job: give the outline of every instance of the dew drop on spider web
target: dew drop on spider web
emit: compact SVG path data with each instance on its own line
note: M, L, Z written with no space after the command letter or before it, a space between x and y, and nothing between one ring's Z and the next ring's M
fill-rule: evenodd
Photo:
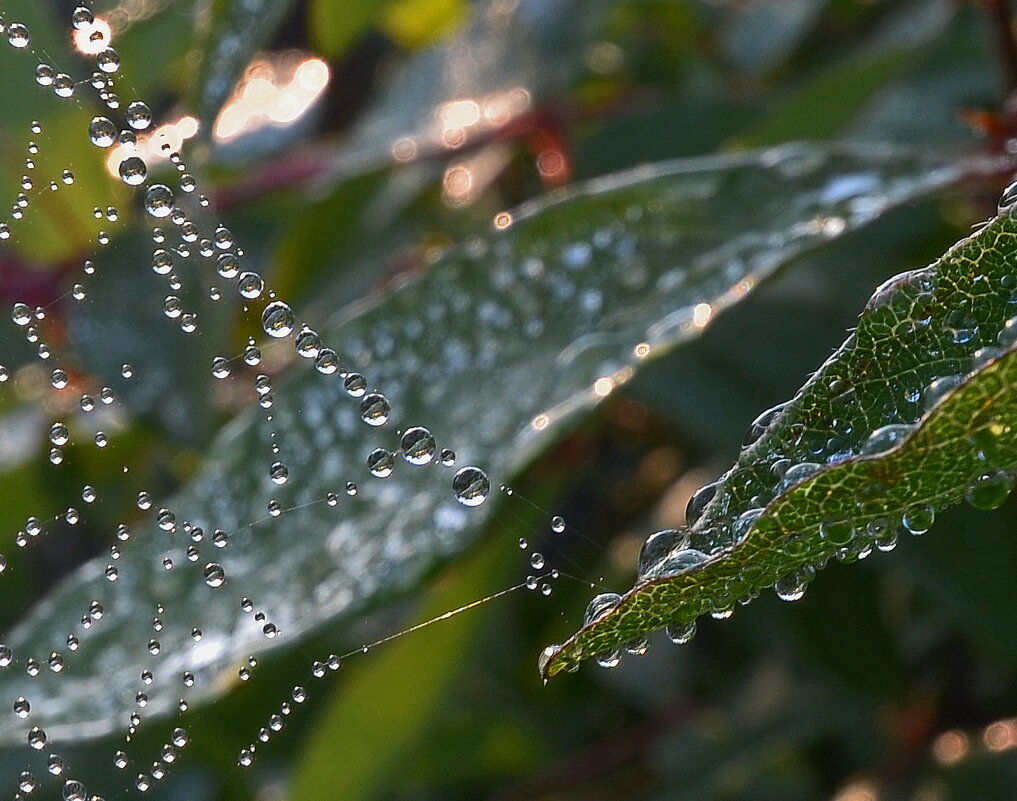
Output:
M488 497L490 490L490 484L487 475L479 468L472 466L467 466L457 471L452 480L452 488L455 499L460 503L466 506L473 507L481 505Z
M277 300L270 303L265 307L262 316L262 325L265 333L274 338L283 338L292 334L295 323L295 318L291 308L286 303Z
M278 485L283 485L289 480L289 471L287 466L282 462L276 461L271 465L269 473L272 482Z
M11 46L18 49L26 48L30 43L30 34L26 25L14 21L7 26L8 41Z
M125 114L126 121L131 128L137 130L144 130L148 128L152 121L152 114L148 105L141 101L133 101L127 107Z
M225 572L221 565L217 563L211 562L206 564L203 573L205 582L209 587L216 588L221 587L225 581Z
M134 186L142 184L145 180L147 176L147 166L144 160L137 156L129 156L120 163L118 170L120 176L123 182L129 185Z
M145 193L144 200L145 209L149 215L155 218L164 218L169 216L175 210L175 199L172 190L164 184L154 184L147 189Z
M73 28L77 30L87 30L94 24L94 16L91 10L87 6L79 5L72 11L71 20Z
M428 429L420 426L415 426L407 429L403 434L400 441L400 445L405 461L413 465L424 465L430 463L434 456L436 445L434 437Z
M377 448L370 453L367 458L367 465L369 470L372 475L378 478L386 478L392 474L395 462L391 452L383 448Z
M264 282L260 275L254 272L247 271L240 274L238 281L238 290L241 296L247 299L255 299L261 296L264 286Z
M366 424L373 426L381 426L388 422L390 411L390 406L386 397L379 393L370 393L363 397L360 404L360 411L361 417Z
M366 391L367 383L363 375L356 373L349 373L344 380L344 388L348 395L355 398L362 397Z

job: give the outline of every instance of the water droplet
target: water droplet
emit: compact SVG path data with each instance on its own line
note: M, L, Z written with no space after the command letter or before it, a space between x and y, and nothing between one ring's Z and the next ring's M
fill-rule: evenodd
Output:
M312 359L316 358L321 348L321 342L320 337L317 332L304 325L295 341L295 347L297 354L303 358Z
M32 793L36 787L36 780L33 774L28 771L22 771L19 777L18 786L21 792L27 794Z
M41 86L48 86L52 85L54 77L54 70L49 64L39 63L36 69L35 78L37 83Z
M998 508L1005 502L1013 486L1013 480L1003 470L978 476L968 487L965 496L967 502L977 509L986 511Z
M789 402L785 402L774 406L766 410L756 417L750 426L743 443L743 447L747 447L755 443L765 432L777 417L787 406Z
M30 42L30 34L28 28L23 23L13 22L7 26L8 41L11 46L20 49L26 48Z
M603 593L594 597L589 603L584 615L584 626L587 626L605 616L612 610L618 606L621 601L621 596L616 593Z
M564 532L566 528L566 524L564 518L560 516L553 516L551 520L551 528L554 533L560 534Z
M18 302L13 305L11 317L14 323L21 327L28 326L32 319L32 313L27 304Z
M379 393L371 393L364 396L360 404L360 409L361 417L368 425L375 426L379 426L383 425L389 420L390 408L387 398Z
M415 426L406 430L400 439L400 445L405 461L413 465L424 465L430 463L433 459L436 447L435 439L429 430L423 427Z
M370 453L367 458L367 466L372 475L379 478L387 478L393 471L395 462L391 452L383 448L377 448Z
M647 571L646 578L671 578L688 571L707 560L707 555L696 549L684 548L667 556L654 567Z
M28 732L27 739L29 746L36 750L41 750L45 747L47 740L47 736L45 731L41 727L35 726Z
M787 489L796 485L806 480L817 473L820 469L820 465L810 462L801 462L790 467L785 473L781 483L782 488Z
M64 446L69 440L69 432L67 426L60 422L56 422L50 427L49 437L50 441L56 446Z
M665 632L671 642L677 645L683 645L689 643L694 637L697 630L697 626L695 621L682 624L673 624L666 627Z
M543 555L539 552L535 552L531 554L530 561L531 567L536 570L539 570L543 568L545 564L545 560Z
M54 94L59 97L66 98L73 96L75 88L75 84L73 78L69 75L65 73L57 73L54 77L52 83Z
M1002 214L1008 211L1017 201L1017 182L1013 182L1004 189L998 201L998 213Z
M295 320L292 310L287 304L281 301L273 301L265 307L262 317L263 330L270 336L277 338L288 337L293 331Z
M258 273L252 272L244 272L240 274L238 282L238 290L241 296L248 299L256 299L262 294L264 287L264 281Z
M803 597L810 577L808 571L800 570L792 573L778 580L774 584L774 588L775 592L780 599L787 602L793 602L798 600Z
M695 492L691 497L687 505L685 514L687 526L692 526L698 521L706 507L716 494L720 482L713 482L702 487Z
M278 485L283 485L288 481L289 473L287 466L283 462L276 461L271 465L269 473L271 480Z
M145 180L147 176L147 166L144 160L137 156L129 156L120 163L118 171L120 176L124 183L134 186L142 184Z
M454 466L456 459L456 455L453 450L446 448L441 450L440 457L439 457L441 465L448 467Z
M660 530L650 535L642 545L637 562L637 574L640 579L646 578L673 552L687 548L689 540L689 528L669 529Z
M213 358L212 363L212 376L217 379L226 379L230 374L230 366L229 361L226 357L218 356Z
M216 269L218 274L225 279L232 279L237 277L240 271L240 261L237 255L231 252L227 252L219 255L216 259ZM288 310L290 309L287 305L281 302L277 302ZM271 334L280 337L287 336L289 332L285 334ZM289 326L292 331L293 320L289 320ZM268 314L268 307L264 312Z
M363 375L354 372L347 375L344 381L344 388L348 395L355 398L362 397L366 391L367 383Z
M67 780L62 789L62 794L64 801L88 801L88 795L86 787L82 782L75 780Z
M17 717L22 718L22 719L27 717L31 708L29 701L22 696L20 696L13 702L13 710Z
M490 485L487 475L477 467L470 466L462 468L455 473L452 482L452 487L455 499L463 505L473 507L481 505L488 497L490 489Z
M204 566L204 578L205 582L209 587L216 588L221 587L225 581L225 571L219 563L209 563Z
M935 509L930 505L917 505L909 508L903 515L902 524L907 531L914 535L920 535L925 533L932 527L935 517Z
M841 547L846 545L853 539L854 533L854 527L851 521L847 519L840 519L836 520L827 520L822 522L820 526L820 534L823 539L835 546Z
M133 101L127 107L125 114L128 125L135 130L144 130L148 128L152 121L152 114L148 105L141 101Z
M322 374L327 375L331 375L338 371L339 365L339 361L335 351L329 348L321 348L316 356L314 364L317 371Z
M144 202L145 208L148 214L155 218L161 218L168 217L173 211L175 207L175 199L172 190L167 186L163 184L154 184L145 191Z

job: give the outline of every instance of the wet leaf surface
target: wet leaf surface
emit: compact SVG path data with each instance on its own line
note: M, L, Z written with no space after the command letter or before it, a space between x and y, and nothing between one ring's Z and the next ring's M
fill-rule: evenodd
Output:
M1017 465L1017 412L1014 304L1017 224L1008 211L950 250L935 265L888 280L870 299L855 332L765 428L761 426L693 523L687 540L640 567L642 580L615 605L613 600L559 650L546 651L541 670L548 677L594 655L607 655L663 626L678 635L705 612L724 615L772 585L787 601L799 597L817 570L834 557L852 561L896 546L898 535L923 534L932 527L936 512L966 499L977 508L994 508L1006 500Z

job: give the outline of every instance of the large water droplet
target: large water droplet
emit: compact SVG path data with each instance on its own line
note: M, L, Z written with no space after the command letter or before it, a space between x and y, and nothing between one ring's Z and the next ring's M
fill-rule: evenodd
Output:
M265 307L262 316L262 323L264 331L270 336L277 338L288 337L293 331L295 323L295 318L291 308L286 303L277 300L270 303Z
M490 485L487 475L477 467L470 466L459 469L453 477L452 486L454 496L458 502L466 506L474 507L480 505L487 499L490 489Z
M915 505L907 510L903 516L902 524L907 531L914 535L920 535L925 533L932 527L935 517L935 509L930 505Z
M379 426L383 425L388 421L390 412L390 406L386 397L378 393L371 393L364 396L360 404L360 410L361 416L365 423L372 426Z
M87 801L88 797L87 789L82 782L75 780L67 780L64 784L62 791L64 801Z
M784 402L764 411L754 420L750 426L743 443L743 447L747 447L755 443L765 432L776 418L787 406L789 402Z
M164 184L154 184L147 189L144 199L145 208L148 214L156 218L161 218L168 217L173 211L175 207L174 200L174 196L172 190Z
M207 563L204 568L204 578L205 582L209 587L216 588L222 586L225 581L225 572L221 565L217 563Z
M665 632L672 643L679 645L686 644L692 640L696 634L697 626L695 621L682 624L673 624L666 627Z
M428 429L418 426L409 428L405 431L400 441L400 445L405 461L414 465L425 465L432 461L436 448L435 438Z
M698 489L691 497L687 505L685 514L687 526L692 526L698 521L706 507L716 494L720 482L713 482Z
M975 479L968 487L965 496L966 500L977 509L986 511L998 508L1005 502L1013 486L1013 481L1009 475L1002 471L982 475Z
M686 527L682 529L666 529L657 531L648 537L641 548L637 563L637 574L640 579L647 577L662 563L665 558L675 551L684 549L688 546L689 538L689 531Z
M150 108L143 101L133 101L128 106L125 114L128 125L135 130L144 130L148 128L152 121L152 114Z
M672 578L693 568L707 560L707 555L695 549L687 548L675 552L666 557L647 573L647 577L662 578Z
M142 184L145 180L147 175L147 166L144 160L137 156L129 156L120 163L118 171L120 176L124 183L134 186Z
M616 593L603 593L594 597L589 603L584 615L584 627L603 617L616 607L621 601L621 596Z
M393 471L395 462L391 452L383 448L377 448L370 453L367 458L367 466L372 475L379 478L387 478Z

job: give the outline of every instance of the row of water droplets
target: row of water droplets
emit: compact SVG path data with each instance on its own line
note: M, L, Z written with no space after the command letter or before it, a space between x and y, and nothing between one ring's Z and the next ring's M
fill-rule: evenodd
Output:
M978 319L987 307L972 290L969 304L958 303L956 293L944 315L933 296L938 278L933 269L899 275L878 288L867 305L868 325L860 334L915 340L928 328L935 338L934 314L942 315L943 345L935 342L920 351L922 359L945 366L946 371L921 387L906 387L901 397L881 403L872 395L860 402L858 388L841 377L827 378L824 369L791 400L764 411L750 425L739 461L725 476L696 490L687 504L684 528L656 531L643 543L637 563L637 585L674 578L723 557L745 539L770 502L832 465L851 459L877 458L899 448L919 427L921 419L970 376L1017 346L1017 316ZM707 605L714 619L730 618L736 604L746 604L758 595L760 587L772 585L778 597L788 602L800 599L814 576L833 555L841 561L864 560L874 551L894 551L901 533L919 536L931 529L937 511L932 503L919 502L900 512L882 507L884 486L868 486L858 493L858 516L821 521L815 545L796 535L781 543L785 561L799 564L789 573L770 576L762 571L748 587L742 578L732 580L732 592L717 592ZM1014 486L1017 467L995 463L993 456L999 438L1010 433L1008 424L997 422L982 428L966 442L982 464L963 491L963 499L976 510L994 510L1004 503ZM1011 315L1017 308L1017 274L1004 274L993 281L974 263L972 287L1005 298L1003 306ZM618 593L602 593L589 602L583 624L588 627L618 608L624 599ZM594 657L601 667L617 667L624 653L643 655L650 640L642 638ZM825 421L810 420L799 410L807 391L818 388L821 400L812 407L834 409ZM687 644L696 634L695 618L680 620L666 627L667 637L676 644ZM1017 181L1002 192L998 212L1007 216L1017 202ZM882 407L881 424L854 431L852 421L864 419L866 411ZM895 382L896 375L865 380L876 393ZM562 647L552 644L539 656L541 673ZM771 428L775 435L755 447ZM829 362L834 365L843 348Z
M187 334L199 330L196 312L187 310L178 294L182 286L174 271L174 258L189 258L195 249L201 257L213 260L220 278L234 282L243 301L257 301L266 290L258 272L242 269L243 253L224 226L218 226L211 238L201 240L199 225L190 219L168 183L150 183L143 191L144 210L153 220L170 222L179 232L179 242L167 247L167 234L157 226L153 232L152 270L169 282L162 311ZM369 426L384 426L391 418L391 408L382 392L371 391L364 375L344 370L335 352L322 346L317 332L305 324L298 328L290 306L267 291L268 301L260 313L263 332L278 341L295 335L296 355L312 361L319 374L339 376L346 394L358 400L361 419ZM376 448L365 456L370 475L383 479L392 474L399 454L408 466L455 467L457 455L449 448L438 449L434 436L423 426L411 426L402 431L398 450ZM52 86L56 98L72 98L76 87L85 82L99 91L99 98L112 113L121 107L113 86L120 58L110 47L96 57L97 70L87 81L75 81L45 62L37 64L36 79L41 86ZM136 508L154 515L158 529L171 535L182 530L191 542L187 549L187 561L200 561L200 546L208 539L220 550L229 544L229 534L219 529L210 537L140 489ZM96 116L88 125L87 137L95 146L132 145L153 120L145 103L132 100L123 112L127 127L122 129L108 116ZM490 494L490 482L480 467L459 468L451 482L454 497L465 506L479 506ZM190 738L178 727L149 770L136 776L134 787L143 792L164 776ZM28 341L39 345L40 359L53 360L52 350L42 342L38 326L46 317L46 310L16 303L11 310L12 321L23 330ZM239 357L215 357L211 372L216 379L228 379L237 360L254 369L261 362L260 349L252 339ZM257 742L266 742L292 711L292 704L304 701L307 692L299 685L258 733ZM74 425L59 419L50 426L51 464L62 465L64 447L73 440ZM148 179L148 166L140 156L127 156L117 170L125 185L143 187ZM139 726L147 698L144 688L155 681L155 671L144 669L136 696L137 711L131 714L126 736L128 743ZM29 174L38 145L31 143L25 179L11 215L12 223L22 219L35 183ZM272 423L273 389L271 376L259 372L253 381L258 403ZM132 535L124 522L117 531L106 576L111 582L120 578L117 566L121 547ZM16 49L31 51L31 36L23 24L12 22L4 24L9 44ZM209 588L218 589L227 581L227 572L220 561L206 561L200 573ZM179 174L178 190L189 196L198 185L177 152L168 156ZM147 653L158 658L166 608L157 607ZM30 516L16 542L21 545L43 533L47 520ZM81 782L65 777L63 791L66 801L82 801L89 797ZM268 472L274 485L286 484L290 473L282 458L274 458ZM102 602L95 600L80 620L84 630L104 619ZM44 730L34 726L27 734L28 745L39 751L52 747ZM312 677L319 678L340 667L340 659L334 655L312 666ZM80 5L71 13L74 27L87 28L94 20L91 9ZM32 702L20 695L12 710L19 719L30 718ZM38 780L27 771L20 776L18 792L25 795L34 791ZM64 389L70 383L66 371L56 366L52 372L53 389ZM96 219L116 223L120 216L116 207L96 208ZM49 772L54 776L67 777L61 757L51 752ZM16 662L8 646L0 644L0 669ZM60 673L65 657L54 652L47 661L50 671ZM252 763L256 742L241 751L238 762L245 766ZM42 672L40 661L30 657L24 661L29 677ZM117 769L127 769L131 760L119 749L112 760ZM237 672L242 681L248 680L257 662L253 657ZM97 409L95 399L86 393L79 404L83 413ZM114 403L114 389L103 387L99 395L102 406ZM120 374L125 381L138 378L138 369L125 363ZM265 620L248 598L243 599L243 611ZM96 446L105 448L111 440L104 431L95 432ZM94 487L81 490L85 504L99 499ZM87 297L83 282L74 286L72 297L79 301ZM339 504L339 493L330 493L321 501L333 507ZM13 235L10 223L0 223L0 240ZM77 651L77 634L67 635L67 651ZM194 685L194 674L184 673L180 681L185 689ZM84 276L95 275L95 262L84 261ZM263 627L266 638L279 633L269 620ZM110 243L110 235L102 230L96 240L101 247ZM535 569L543 566L543 556L533 553L530 562ZM286 510L272 500L269 511L273 517ZM222 291L213 286L209 293L213 301L222 300ZM62 515L70 523L80 515L72 508ZM351 481L344 488L349 496L357 495L357 486ZM555 517L551 528L563 532L563 521ZM198 193L197 205L207 207L207 197ZM202 631L192 627L190 636L198 642ZM65 170L61 182L73 183L73 176ZM187 701L180 697L180 712L187 711ZM279 455L279 444L272 442L274 457ZM163 567L174 568L167 556ZM43 132L35 123L33 133Z
M319 334L307 324L298 327L292 308L268 289L257 271L243 269L244 254L225 225L219 225L204 239L200 222L191 218L176 195L193 196L199 184L178 152L167 154L178 175L176 191L167 183L149 183L149 166L140 155L129 155L120 162L118 174L125 185L142 188L145 213L155 221L171 223L176 237L156 225L153 229L152 272L168 281L162 312L188 335L200 330L197 311L187 309L181 297L183 283L176 273L176 260L198 255L212 262L219 277L233 282L243 303L269 298L261 312L261 328L273 341L293 338L296 355L311 362L321 375L337 375L344 393L358 403L361 420L372 428L388 425L392 412L386 395L372 389L363 374L344 370L335 351L322 345ZM206 586L216 590L227 582L227 571L220 560L204 561L201 549L207 541L220 551L228 546L231 534L218 528L210 535L157 502L143 488L137 492L137 510L151 514L158 530L171 535L182 531L187 537L186 562L204 564L199 573ZM412 466L435 465L454 468L457 456L450 448L439 448L433 433L417 424L400 431L398 449L375 448L364 457L371 476L387 479L400 461ZM40 86L51 87L57 98L73 98L77 87L86 84L94 89L111 115L122 107L114 85L121 60L111 47L96 55L96 70L86 81L76 81L46 63L38 63L34 77ZM153 114L142 100L131 100L123 111L123 129L108 115L94 116L88 126L88 139L97 149L136 145L137 135L150 127ZM48 751L48 773L62 778L65 801L95 800L80 781L71 777L43 728L34 725L26 736L33 751ZM164 777L190 739L186 729L177 726L151 766L136 774L133 786L142 793ZM482 468L470 465L457 469L451 479L452 496L465 507L479 506L490 496L491 484ZM38 349L39 359L55 365L53 350L40 337L47 310L17 302L12 308L12 321ZM308 694L298 685L238 757L240 766L252 765L257 747L283 728L283 721ZM22 187L8 222L0 222L0 239L9 239L29 206L35 182L30 173L38 146L31 142ZM211 373L215 380L229 379L237 363L257 369L263 359L257 342L252 338L238 357L218 356L212 360ZM50 463L60 465L80 421L61 419L49 425ZM154 664L140 673L135 709L127 722L125 741L130 742L141 724L156 671ZM15 542L20 548L43 532L47 523L61 518L73 525L81 518L77 508L49 518L30 516ZM110 583L121 578L117 562L133 532L125 522L118 525L105 574ZM258 403L272 424L273 392L272 377L259 371L253 381ZM115 402L115 390L104 386L95 394L84 393L78 406L85 415ZM46 660L24 657L27 675L39 676L45 663L53 674L63 671L66 655L55 650ZM155 659L162 651L159 634L167 624L167 609L161 604L155 608L147 651ZM290 474L272 431L270 481L279 487L287 483ZM277 636L278 629L249 597L242 600L242 611L253 616L267 639ZM13 22L3 24L11 47L31 52L27 26ZM81 617L81 628L87 631L104 619L103 604L96 598ZM85 260L82 279L69 294L78 302L87 298L86 281L97 273L94 261ZM543 576L529 575L524 586L549 595L557 571L551 570ZM312 666L312 679L338 669L342 660L334 654ZM82 4L71 13L74 28L87 29L94 21L91 10ZM55 391L75 384L63 368L53 367L50 380ZM31 718L31 700L19 695L12 708L18 720ZM33 793L39 780L28 770L19 779L18 794ZM95 208L95 219L116 224L121 214L115 207ZM123 381L143 379L144 365L122 364ZM127 770L133 762L124 750L117 750L112 761L117 770ZM17 661L9 646L0 644L0 668L8 668ZM258 660L252 655L238 671L240 681L249 681ZM82 489L82 500L89 505L101 498L90 484ZM546 566L543 555L535 551L529 557L530 567L539 572ZM110 435L99 429L93 434L96 447L109 446ZM267 513L273 518L289 510L271 499ZM195 685L194 673L184 672L180 678L184 692ZM340 492L330 492L318 502L338 507ZM563 518L553 517L550 528L558 534L566 530ZM100 230L95 240L101 248L112 240L107 230ZM67 652L78 650L78 634L67 634ZM208 296L215 302L223 300L222 289L212 285ZM351 481L344 487L347 496L357 496L357 485ZM209 198L197 192L197 206L208 208ZM61 184L73 184L73 173L62 171ZM190 628L195 643L203 637L199 627ZM172 557L165 556L163 569L175 569ZM177 703L181 714L189 708L185 696ZM7 368L0 368L0 382L8 378ZM34 122L31 133L41 134L42 126ZM55 192L61 185L54 181L49 188ZM0 556L0 573L7 563Z

